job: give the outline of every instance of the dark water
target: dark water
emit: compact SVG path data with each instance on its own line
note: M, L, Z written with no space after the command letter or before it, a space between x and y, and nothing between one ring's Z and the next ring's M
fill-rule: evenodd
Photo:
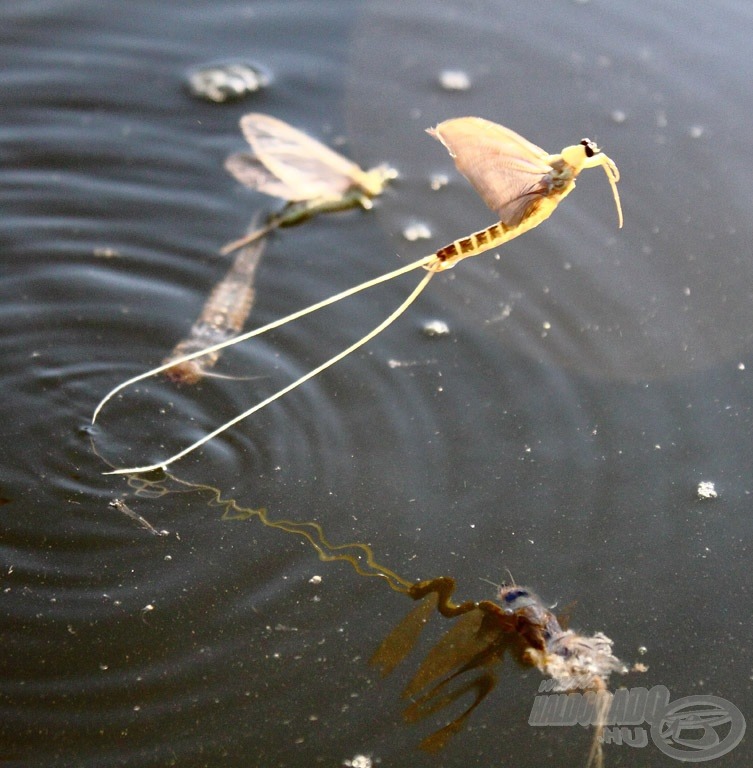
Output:
M3 612L0 732L3 759L18 765L338 766L362 753L386 765L581 765L590 735L581 729L531 728L526 724L540 676L505 664L497 687L443 753L428 756L415 748L444 715L410 727L402 722L400 692L421 654L383 682L367 661L412 603L343 563L322 563L304 539L249 521L227 521L206 492L142 497L92 452L88 424L97 400L113 385L158 363L187 331L227 264L216 250L242 233L256 209L276 203L239 187L221 168L226 154L243 147L236 120L248 110L268 112L331 142L366 168L387 160L402 173L373 211L330 215L270 238L259 274L252 324L259 325L418 257L493 220L424 128L453 115L478 114L509 126L553 152L587 134L619 165L626 226L621 232L602 171L588 171L552 220L524 237L437 278L406 317L356 355L173 467L182 480L206 484L273 517L318 522L331 542L368 542L378 560L409 580L449 574L463 598L487 598L508 570L551 602L572 603L572 625L609 634L620 657L650 666L627 685L666 685L674 696L719 695L753 716L751 577L753 418L753 221L749 183L753 11L741 1L707 4L588 2L370 2L18 2L2 11L0 158L4 462L0 533ZM209 381L193 389L153 379L127 392L103 413L93 436L99 453L114 464L151 462L175 451L359 337L397 304L418 278L409 275L225 354L222 372L262 377L248 382ZM243 102L220 105L192 99L184 88L189 68L227 59L252 61L272 73L271 86ZM610 765L673 765L651 745L607 749ZM169 536L156 537L108 505L117 497ZM472 87L453 92L438 85L442 70L465 71ZM748 738L718 764L749 766ZM416 221L430 227L431 239L410 243L401 232ZM448 323L450 335L430 338L421 327L434 319ZM717 500L697 499L700 481L715 482ZM432 192L430 178L446 173L450 184Z

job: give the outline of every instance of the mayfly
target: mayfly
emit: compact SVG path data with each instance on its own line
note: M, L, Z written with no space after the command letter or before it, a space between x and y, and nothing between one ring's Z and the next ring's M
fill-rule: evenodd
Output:
M498 246L537 226L551 215L557 206L574 188L576 179L583 169L602 166L611 185L621 227L622 215L617 186L619 174L616 164L588 139L567 147L557 154L549 154L507 128L477 117L462 117L443 122L427 131L447 148L457 167L491 209L497 213L499 221L489 227L457 240L410 264L365 282L259 328L176 360L172 364L182 363L264 333L374 286L422 267L427 272L406 299L378 325L356 342L280 390L214 430L173 456L150 465L116 470L110 474L129 474L163 468L183 457L231 427L330 367L375 337L399 317L418 297L435 273L453 267L461 260ZM92 423L106 402L114 395L135 382L164 371L170 365L163 365L123 382L108 393L94 411Z
M225 341L240 333L252 308L254 299L254 276L264 249L265 239L257 239L252 243L242 248L235 257L233 263L221 281L214 287L199 316L191 329L188 337L176 345L170 354L163 360L163 364L171 366L164 371L166 376L177 383L194 384L205 376L229 378L209 371L219 360L220 350L215 350L200 357L185 359L189 355ZM250 228L255 229L259 220L255 218Z
M252 151L235 153L226 158L225 167L242 185L288 201L280 213L273 214L263 226L224 246L220 251L224 255L265 235L275 228L292 226L320 213L343 210L359 205L368 210L373 207L372 198L382 193L388 181L397 177L395 170L383 164L365 172L352 161L284 122L268 115L252 113L243 117L240 122L241 129Z

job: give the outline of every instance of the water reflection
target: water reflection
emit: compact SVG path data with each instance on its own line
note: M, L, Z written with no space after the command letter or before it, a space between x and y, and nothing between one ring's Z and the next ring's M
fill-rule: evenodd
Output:
M151 477L142 474L129 476L128 484L140 498L159 499L170 493L195 493L205 500L208 507L222 509L222 521L259 520L263 525L304 539L316 552L321 562L347 562L359 576L383 579L392 590L422 602L387 635L369 661L383 676L391 673L413 649L434 610L454 622L430 651L403 690L402 697L412 701L402 714L407 723L416 723L452 706L469 692L474 692L473 702L446 724L422 740L419 748L432 753L445 749L450 738L462 730L470 716L494 688L498 680L495 669L508 653L522 666L533 666L555 683L551 690L569 692L578 690L594 692L599 696L593 716L594 734L587 765L603 766L601 739L612 699L607 686L611 673L625 674L629 669L612 654L612 641L600 632L590 637L563 628L563 624L530 589L516 585L501 586L495 600L453 602L456 580L448 575L413 583L377 561L371 547L361 542L333 544L316 521L272 519L264 508L251 509L224 495L218 487L187 482L163 470ZM120 500L112 504L138 525L153 534L164 535ZM155 608L149 603L141 613ZM311 580L319 583L321 576Z

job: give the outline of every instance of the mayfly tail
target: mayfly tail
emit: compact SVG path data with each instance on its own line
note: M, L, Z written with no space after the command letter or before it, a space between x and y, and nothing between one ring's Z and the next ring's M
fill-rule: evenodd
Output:
M424 289L434 274L434 271L427 271L418 284L406 299L393 312L371 331L354 343L339 353L264 400L222 425L191 445L174 455L162 461L139 467L123 468L108 472L103 474L136 474L164 468L187 455L208 442L228 429L278 399L349 355L375 337L396 320L411 305ZM427 259L423 259L413 265L413 269L424 265Z
M307 315L362 291L422 267L427 267L436 261L436 256L431 254L391 272L382 275L367 281L261 327L241 335L226 340L163 364L122 382L105 395L95 409L92 418L92 425L96 422L97 417L106 403L117 393L137 382L162 372L174 366L260 335Z

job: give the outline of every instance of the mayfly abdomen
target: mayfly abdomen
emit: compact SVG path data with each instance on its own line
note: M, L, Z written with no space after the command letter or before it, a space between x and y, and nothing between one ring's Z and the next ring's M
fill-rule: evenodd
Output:
M264 240L261 239L239 251L231 267L221 281L215 286L205 304L199 317L193 325L188 337L177 345L163 363L169 362L226 340L240 333L252 308L255 294L254 275L264 249ZM215 365L221 354L218 350L178 364L164 372L170 379L179 383L193 384L200 380L207 370Z
M497 223L463 238L457 240L441 248L435 252L436 257L443 264L440 269L452 267L456 261L482 252L505 242L512 230L501 222Z

